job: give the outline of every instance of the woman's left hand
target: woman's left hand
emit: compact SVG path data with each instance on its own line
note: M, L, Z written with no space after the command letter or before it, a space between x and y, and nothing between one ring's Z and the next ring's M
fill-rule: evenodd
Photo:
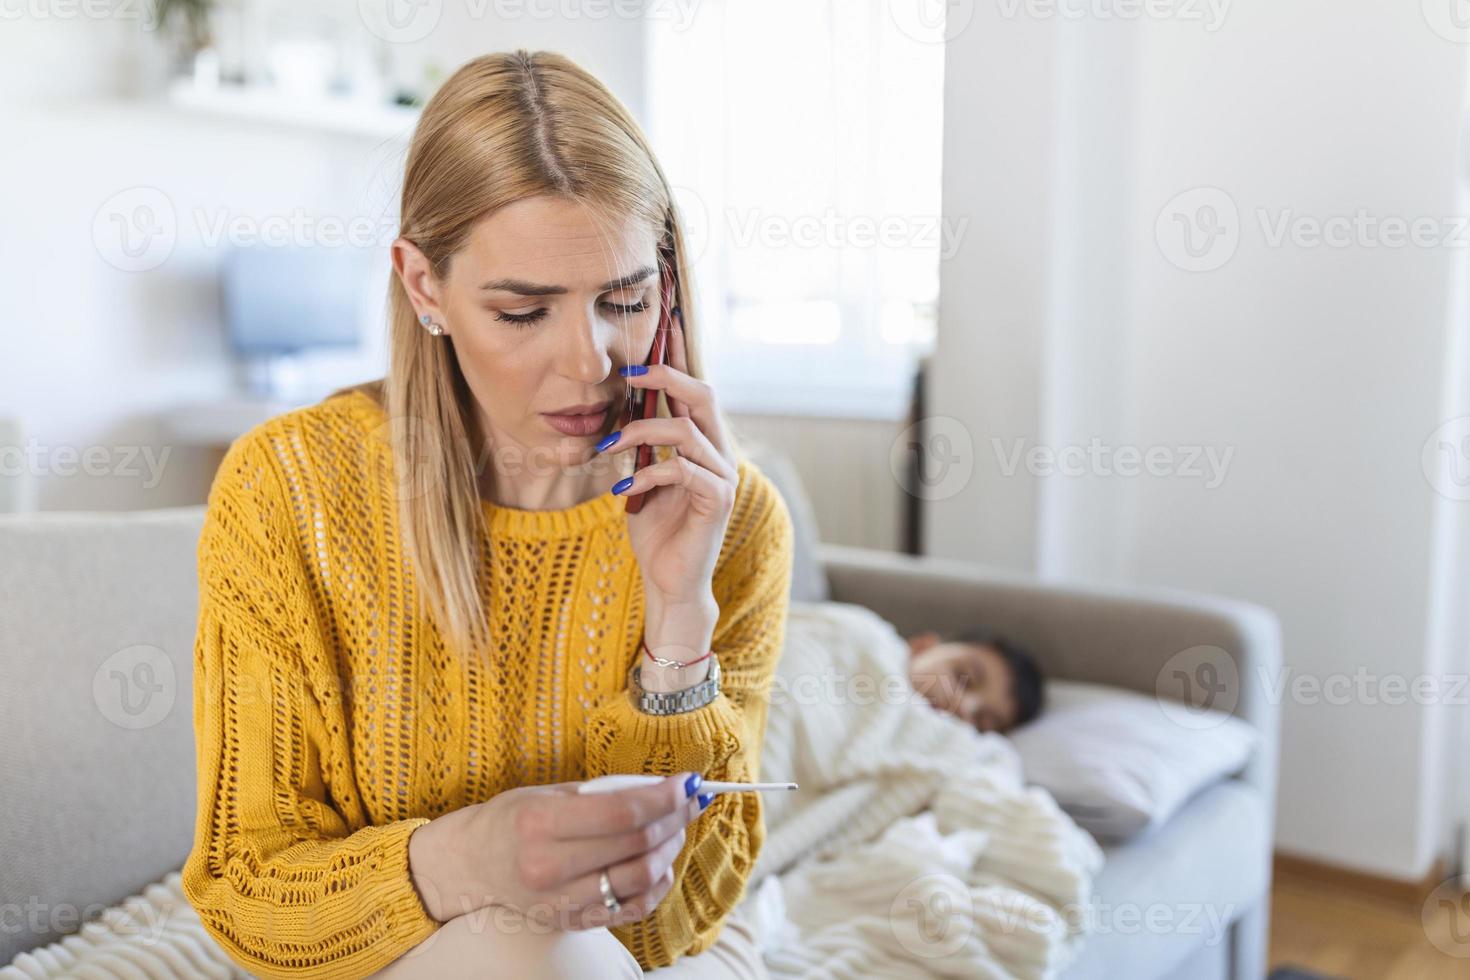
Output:
M712 577L735 500L739 479L736 458L721 421L712 386L688 374L681 316L676 315L670 339L669 364L649 366L646 374L626 376L630 387L664 390L672 417L634 420L627 424L614 444L604 453L632 452L640 445L671 446L676 454L636 472L623 496L658 488L628 520L631 543L643 574L648 610L707 608L713 604Z

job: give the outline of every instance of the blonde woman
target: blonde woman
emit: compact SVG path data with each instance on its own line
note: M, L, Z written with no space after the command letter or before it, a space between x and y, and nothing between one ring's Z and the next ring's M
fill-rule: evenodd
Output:
M743 455L700 368L696 311L681 309L665 363L646 370L659 313L659 270L673 268L679 298L692 296L670 187L633 119L599 82L562 56L521 52L480 57L459 68L425 107L407 156L389 302L391 358L388 376L266 421L234 442L214 480L199 548L201 600L194 680L199 792L195 843L184 868L184 889L210 934L240 966L259 977L763 977L749 929L733 912L765 836L758 793L701 794L700 781L756 779L769 689L786 619L792 543L790 516L770 481ZM584 780L612 773L656 774L656 783L597 796L575 792ZM637 389L665 399L660 417L632 420L624 410ZM657 461L633 474L637 446L657 447ZM628 495L647 493L641 511L627 512Z

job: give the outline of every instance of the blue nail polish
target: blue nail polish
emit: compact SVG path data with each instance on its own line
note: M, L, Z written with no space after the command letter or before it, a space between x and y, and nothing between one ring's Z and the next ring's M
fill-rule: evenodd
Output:
M616 495L624 492L633 484L633 477L628 477L621 480L611 488L611 492Z
M686 798L694 795L702 783L702 778L698 773L693 773L687 778L685 784Z
M647 365L628 365L619 369L619 373L624 377L645 375L648 371Z
M713 799L713 794L701 793L698 797L701 811L709 806Z
M617 442L621 435L621 430L617 430L605 437L595 448L595 452L602 452Z

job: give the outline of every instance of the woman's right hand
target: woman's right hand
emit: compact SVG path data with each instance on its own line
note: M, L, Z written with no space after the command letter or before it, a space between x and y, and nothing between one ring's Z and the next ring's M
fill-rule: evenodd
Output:
M579 782L515 788L440 817L414 831L408 844L411 874L430 915L439 922L489 906L503 906L563 929L582 929L636 922L649 915L673 884L672 864L684 844L686 824L703 809L698 802L698 776L687 772L668 777L660 783L605 793L578 795ZM605 868L622 909L613 916L602 901L599 878Z

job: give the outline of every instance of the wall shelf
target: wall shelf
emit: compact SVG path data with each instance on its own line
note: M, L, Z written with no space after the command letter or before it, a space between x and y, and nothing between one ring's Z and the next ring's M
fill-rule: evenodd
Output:
M251 121L375 139L409 138L417 121L420 110L411 107L367 102L363 100L328 96L305 98L270 88L220 84L212 88L196 86L190 79L178 79L168 89L168 103L182 110L224 118Z

